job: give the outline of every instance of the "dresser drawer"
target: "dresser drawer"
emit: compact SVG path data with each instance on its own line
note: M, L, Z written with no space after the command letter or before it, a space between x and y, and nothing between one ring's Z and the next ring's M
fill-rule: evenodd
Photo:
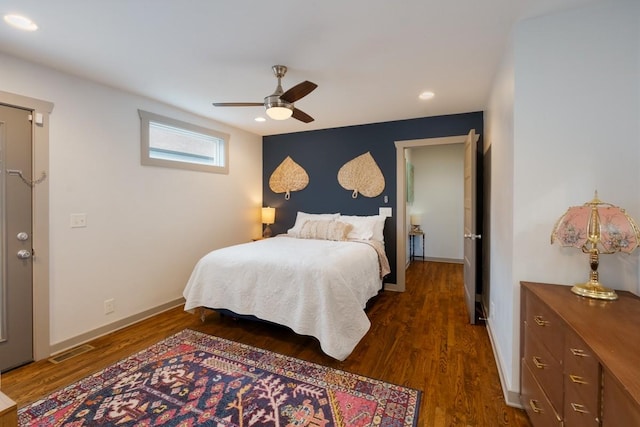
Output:
M526 316L524 320L529 327L530 332L536 336L556 360L561 360L563 356L564 345L563 332L563 323L554 312L534 295L529 294L526 299Z
M521 402L533 426L537 427L562 426L562 420L549 401L526 363L522 360L521 367L522 374L521 379Z
M600 381L600 366L598 361L594 356L590 348L576 334L571 331L567 330L565 334L564 378L566 394L565 399L565 413L571 413L582 410L590 413L599 416L599 399L601 386ZM568 399L570 394L571 400Z
M580 427L599 426L599 406L591 403L593 399L585 398L584 390L574 386L565 389L564 404L564 412L565 422L564 427ZM591 394L587 394L588 397L594 396L597 403L598 389L594 387Z
M530 333L530 326L525 326L524 355L523 360L530 370L554 407L558 412L562 412L563 402L563 377L562 366L560 361L553 357L547 349L538 339L535 335Z

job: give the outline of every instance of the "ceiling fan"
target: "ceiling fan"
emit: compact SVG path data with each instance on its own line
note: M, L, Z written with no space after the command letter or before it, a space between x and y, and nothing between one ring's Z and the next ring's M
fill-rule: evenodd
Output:
M277 88L274 93L264 98L264 102L247 102L215 103L212 104L217 107L234 107L257 106L264 106L269 117L276 120L284 120L292 117L307 124L315 120L304 112L294 107L294 103L314 90L317 86L317 84L307 81L302 82L284 92L281 85L281 80L287 72L287 67L283 65L275 65L271 68L278 80Z

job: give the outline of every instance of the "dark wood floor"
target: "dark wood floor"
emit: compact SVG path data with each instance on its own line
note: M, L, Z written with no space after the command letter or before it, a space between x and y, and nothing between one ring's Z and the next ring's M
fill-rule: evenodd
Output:
M20 407L117 361L185 328L189 328L343 370L422 390L419 426L510 426L529 427L530 423L523 411L505 405L495 362L485 326L468 325L464 303L462 265L414 261L407 272L407 291L403 293L386 291L377 297L367 312L373 326L346 361L339 362L323 354L315 339L296 335L285 328L242 320L238 321L211 313L203 324L198 317L177 308L91 342L95 349L57 364L44 360L2 374L2 391L16 401Z

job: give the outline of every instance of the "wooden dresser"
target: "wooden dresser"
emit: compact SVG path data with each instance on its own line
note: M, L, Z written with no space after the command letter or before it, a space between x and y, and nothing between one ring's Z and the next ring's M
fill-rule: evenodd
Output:
M3 393L0 390L0 427L18 427L17 416L17 408L16 403Z
M572 293L569 286L521 282L521 333L520 337L521 371L521 401L534 427L546 426L581 427L593 426L612 427L640 426L640 298L628 292L618 292L618 301L604 301L585 298Z

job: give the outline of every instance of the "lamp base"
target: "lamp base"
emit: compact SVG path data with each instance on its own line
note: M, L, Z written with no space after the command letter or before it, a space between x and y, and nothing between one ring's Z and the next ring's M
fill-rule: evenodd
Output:
M571 289L572 292L578 295L585 297L604 300L617 300L618 296L614 290L604 287L600 283L586 282L588 283L574 285Z

